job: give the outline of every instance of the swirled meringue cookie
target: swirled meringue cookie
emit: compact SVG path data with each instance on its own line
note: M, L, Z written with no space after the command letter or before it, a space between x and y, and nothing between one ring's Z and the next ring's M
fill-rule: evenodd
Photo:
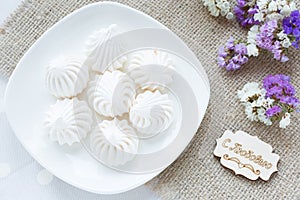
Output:
M139 142L134 129L127 124L129 123L125 120L121 121L115 118L115 119L111 121L105 120L98 125L91 133L90 138L90 148L93 154L101 161L108 165L115 166L122 165L129 161L133 159L136 154L138 150L138 146Z
M95 80L91 81L89 85L89 88L87 93L90 105L97 113L106 117L111 117L120 116L128 112L134 98L136 94L134 81L128 76L124 73L116 70L112 72L106 71L102 76L96 76Z
M133 105L130 110L129 117L131 123L133 127L137 129L138 133L138 136L143 137L150 137L162 132L168 128L171 124L174 118L174 111L173 106L174 104L172 100L170 99L168 94L161 94L158 90L154 92L149 91L145 91L144 93L138 95L136 99L134 100Z
M89 73L87 68L83 66L81 61L75 58L59 57L59 58L50 63L47 67L46 78L46 86L52 95L56 96L58 98L70 98L75 96L82 92L86 88L89 78Z
M125 70L129 75L136 83L138 85L143 89L148 89L153 91L157 89L163 90L166 85L170 84L173 80L173 66L172 61L169 57L168 53L157 50L146 50L134 53L130 56L130 60L128 65Z
M71 99L57 100L56 104L50 107L50 111L46 113L47 116L44 124L47 131L48 131L49 137L52 141L57 141L61 145L66 144L71 145L76 142L80 142L80 140L86 137L88 132L91 130L91 126L93 121L92 116L92 112L89 107L85 101L81 101L76 98Z
M100 29L100 30L93 33L88 39L86 43L86 47L85 52L87 56L85 63L86 64L94 71L102 73L107 69L108 65L124 51L124 47L121 41L120 41L116 38L112 38L118 33L117 29L118 29L117 25L113 24L114 25L111 25L107 28Z

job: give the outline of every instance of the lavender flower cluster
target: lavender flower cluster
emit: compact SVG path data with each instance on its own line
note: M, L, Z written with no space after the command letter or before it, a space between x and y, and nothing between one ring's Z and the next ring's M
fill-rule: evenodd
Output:
M247 83L242 90L238 91L238 97L245 107L245 112L248 118L253 121L258 121L262 122L267 125L271 125L277 121L279 121L279 127L286 128L290 124L291 112L298 111L297 109L299 105L299 100L295 96L296 93L294 88L290 81L290 77L282 74L276 75L270 75L266 77L263 81L263 88L260 88L258 83Z
M288 61L289 59L286 55L287 49L282 45L280 40L278 36L279 32L276 33L276 32L278 28L278 24L276 20L272 20L267 22L260 27L260 31L257 35L256 40L257 46L261 48L269 51L273 53L274 55L274 59L284 62Z
M259 25L260 23L260 21L254 19L254 15L258 13L259 11L258 7L256 4L250 3L253 1L241 0L237 0L237 4L234 8L234 13L238 22L239 22L241 26L246 27L250 27L253 25Z
M295 110L298 106L299 105L299 101L295 96L296 92L293 86L290 82L290 77L288 76L283 75L279 74L279 75L272 76L272 75L266 77L263 81L263 86L266 91L266 96L267 98L271 98L275 100L276 104L283 108L284 108L289 111L291 110Z
M225 47L221 47L219 50L218 64L222 67L224 67L228 70L236 70L238 69L244 64L248 61L248 57L246 56L247 52L247 49L245 45L243 44L238 44L234 41L233 37L231 37L226 44Z
M228 46L222 47L221 46L218 57L218 62L219 66L225 68L230 71L240 69L242 65L246 64L250 57L257 56L262 50L266 50L272 53L275 60L282 62L286 62L289 60L288 55L288 50L291 46L299 50L300 42L300 12L296 8L296 6L293 0L237 0L237 4L233 9L236 18L242 27L249 28L247 40L241 41L239 42L235 41L235 46L240 45L247 48L245 53L245 51L239 56L243 58L243 62L232 62L233 57L237 56L237 52L229 53ZM224 50L228 53L224 58ZM228 42L233 40L231 36ZM233 67L233 63L236 65ZM225 62L221 61L225 60Z
M284 34L286 34L292 43L292 46L297 49L299 49L300 35L300 14L299 10L296 10L292 12L290 16L283 19L282 24L284 32Z
M234 71L239 69L249 61L250 57L257 57L262 51L266 51L272 53L274 59L281 62L285 62L289 61L288 53L289 48L300 49L300 12L296 7L294 0L236 0L236 4L234 7L228 6L229 0L202 0L210 12L214 16L219 16L220 13L228 19L235 18L242 27L248 30L247 40L236 40L231 36L224 46L220 47L218 54L218 65L228 71ZM253 121L258 121L267 125L271 125L278 121L281 128L285 128L290 124L291 112L298 111L299 101L296 97L296 93L289 76L280 74L267 76L263 81L263 88L261 88L257 82L247 83L242 90L238 91L238 96L240 100L245 107L245 112L248 118Z

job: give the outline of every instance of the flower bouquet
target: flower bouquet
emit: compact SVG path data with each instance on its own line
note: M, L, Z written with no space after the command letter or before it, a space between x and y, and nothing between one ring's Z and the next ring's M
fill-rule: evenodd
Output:
M299 100L295 96L296 93L294 88L290 81L290 77L282 74L272 76L272 75L267 76L263 81L263 88L259 88L259 83L254 82L248 83L243 87L243 89L238 91L238 96L245 108L245 112L248 118L252 121L259 121L267 125L271 125L278 120L280 128L286 128L290 123L290 114L296 110L299 104Z
M285 62L289 61L288 53L290 48L299 49L300 37L300 13L293 0L237 0L235 6L231 6L228 0L202 0L209 11L214 16L224 15L227 19L236 19L243 28L248 29L247 39L242 39L236 40L231 36L224 46L219 48L218 57L218 65L228 71L234 71L239 69L248 62L251 57L257 57L263 51L271 52L274 59L281 62ZM259 84L254 82L246 84L242 90L238 91L238 96L240 100L245 107L245 112L248 118L253 121L260 121L267 125L271 125L278 120L280 128L286 128L290 123L291 113L298 110L299 101L295 96L296 93L289 76L279 74L277 75L269 75L263 81L263 88L260 88Z

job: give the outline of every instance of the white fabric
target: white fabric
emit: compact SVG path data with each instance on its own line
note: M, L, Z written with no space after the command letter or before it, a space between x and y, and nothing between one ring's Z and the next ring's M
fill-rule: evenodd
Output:
M7 81L0 77L0 200L41 200L39 199L48 200L118 200L127 199L131 200L140 199L146 200L159 199L157 195L156 195L145 186L140 186L140 187L125 193L116 195L98 195L83 191L61 181L40 166L23 148L12 131L5 116L3 102L4 94Z

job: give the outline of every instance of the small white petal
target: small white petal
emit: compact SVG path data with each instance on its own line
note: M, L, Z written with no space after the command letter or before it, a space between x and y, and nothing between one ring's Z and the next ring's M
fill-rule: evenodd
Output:
M266 9L269 2L269 0L257 0L256 5L257 3L258 8L261 10Z
M230 12L228 14L227 12L226 18L230 20L234 18L234 14Z
M290 6L286 5L281 9L280 13L284 16L289 16L291 14L291 10Z
M292 45L289 39L288 38L284 40L281 42L281 43L284 48L288 48Z
M268 9L268 11L272 12L273 11L277 11L277 5L275 1L271 1L269 4Z
M284 32L285 31L282 31L278 33L277 36L278 36L280 40L282 40L288 37L287 36Z
M274 13L267 15L267 20L282 20L283 19L283 15L282 15L278 13Z
M281 128L285 128L289 125L291 121L290 120L290 115L291 114L287 113L285 115L281 120L279 124L280 129Z
M250 56L255 56L255 57L259 55L259 51L256 45L254 44L251 44L247 45L247 55Z
M223 10L220 11L222 12L220 12L222 16L226 16L227 12Z
M297 10L296 4L293 2L292 2L289 4L291 11Z
M261 12L257 12L259 13L254 14L254 20L261 22L264 21L264 14Z
M242 90L239 90L238 93L238 97L239 97L241 102L247 102L247 100L248 98L253 96L255 95L259 95L261 96L262 91L259 87L259 84L255 82L251 82L246 84L245 85Z

